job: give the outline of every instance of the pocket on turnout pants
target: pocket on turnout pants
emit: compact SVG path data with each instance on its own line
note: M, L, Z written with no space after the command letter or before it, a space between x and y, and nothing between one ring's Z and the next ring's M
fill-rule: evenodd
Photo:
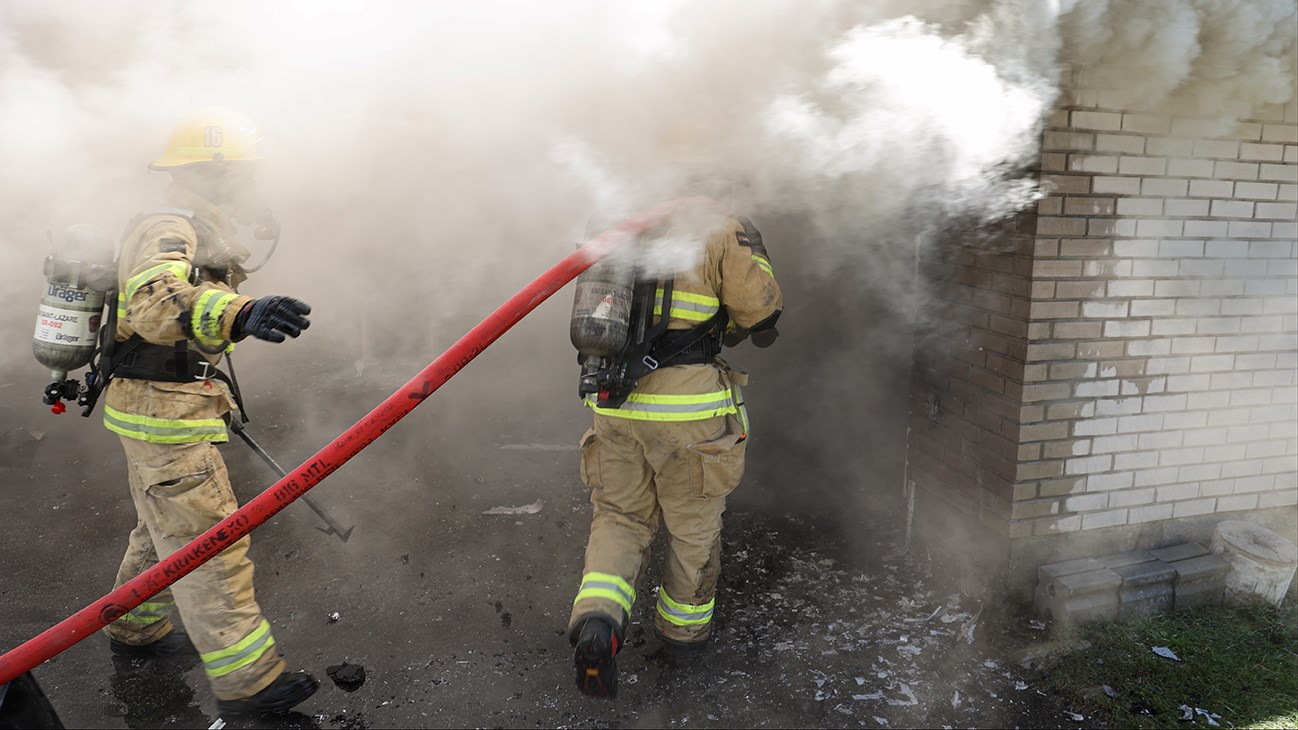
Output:
M144 499L152 513L152 520L164 537L191 538L200 534L228 515L235 508L235 500L218 462L214 447L206 442L175 447L162 454L136 460L132 464L144 493Z
M690 444L687 448L700 459L702 474L699 491L695 496L702 499L725 497L733 491L741 481L744 470L744 459L747 443L744 431L738 419L733 415L727 415L726 420L726 428L719 436Z
M599 443L594 428L589 428L579 442L581 451L580 466L580 478L583 484L592 488L601 486L599 475Z

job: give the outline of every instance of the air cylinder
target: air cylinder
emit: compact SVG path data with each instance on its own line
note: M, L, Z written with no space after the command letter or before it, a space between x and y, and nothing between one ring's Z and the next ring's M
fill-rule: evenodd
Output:
M53 238L51 255L46 258L44 268L46 284L38 312L33 340L33 352L37 360L51 371L54 382L64 382L69 372L87 365L92 357L101 320L105 294L116 283L112 265L115 247L113 239L100 229L89 224L77 224L69 227Z
M634 260L624 251L619 251L603 259L592 266L578 278L570 323L570 340L581 355L588 357L612 357L618 355L626 344L629 331L633 289L636 269Z

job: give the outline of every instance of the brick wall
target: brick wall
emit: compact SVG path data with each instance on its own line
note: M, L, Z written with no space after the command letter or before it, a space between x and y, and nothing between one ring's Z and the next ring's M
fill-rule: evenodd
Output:
M977 241L951 239L924 272L933 296L916 346L908 478L918 496L917 517L932 509L987 528L1007 556L1040 556L1040 562L1075 556L1042 544L1081 544L1078 535L1105 535L1121 547L1156 547L1176 522L1210 527L1213 516L1252 509L1298 515L1298 222L1298 106L1266 108L1228 132L1202 120L1102 108L1103 93L1074 92L1050 118L1042 138L1041 175L1050 195L1035 210L1035 236L1027 222ZM949 533L953 519L945 519L937 534Z
M1056 192L1039 204L1024 392L1024 427L1037 437L1023 440L1029 460L1042 474L1033 497L1016 504L1015 516L1031 520L1033 536L1211 514L1298 504L1298 359L1298 121L1294 106L1269 108L1219 137L1215 124L1163 115L1126 113L1094 107L1101 94L1078 94L1076 102L1055 112L1043 137L1042 180Z

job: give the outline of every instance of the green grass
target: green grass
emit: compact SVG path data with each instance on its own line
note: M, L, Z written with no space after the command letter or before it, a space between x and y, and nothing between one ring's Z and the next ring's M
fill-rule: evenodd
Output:
M1261 604L1243 608L1216 608L1163 614L1126 623L1089 625L1072 630L1072 635L1090 642L1090 647L1065 657L1056 664L1048 679L1059 696L1078 710L1113 727L1210 727L1204 718L1197 715L1194 722L1180 722L1182 704L1220 714L1220 727L1298 728L1298 606L1278 609ZM1155 646L1169 646L1182 661L1176 662L1152 653ZM1116 696L1111 698L1103 685L1111 688Z

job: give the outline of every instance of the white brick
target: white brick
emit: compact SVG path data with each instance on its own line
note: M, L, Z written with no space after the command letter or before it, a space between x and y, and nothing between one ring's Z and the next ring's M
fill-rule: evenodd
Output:
M1085 172L1105 174L1112 174L1118 172L1118 158L1113 156L1087 155L1075 154L1068 157L1068 170L1075 172Z
M1188 373L1190 366L1190 359L1187 357L1169 357L1165 358L1151 358L1146 361L1146 374L1173 374Z
M1168 170L1168 164L1165 159L1154 157L1135 157L1125 156L1119 159L1118 171L1124 175L1155 175L1160 176L1166 174Z
M1245 390L1237 390L1229 392L1229 404L1234 407L1243 406L1251 406L1264 405L1272 402L1272 393L1270 389L1247 389Z
M1163 428L1163 417L1159 414L1156 413L1152 414L1142 414L1142 416L1125 416L1118 418L1118 433L1123 434L1127 434L1136 433L1136 431L1156 431Z
M1210 378L1213 376L1206 374L1195 374L1191 375L1173 375L1168 377L1167 390L1172 393L1183 392L1194 392L1206 390L1210 389Z
M1227 159L1235 159L1239 157L1240 144L1234 141L1220 140L1199 139L1194 142L1194 156Z
M1092 452L1096 454L1123 451L1130 451L1144 447L1139 444L1139 437L1135 434L1098 437L1092 440Z
M1073 395L1077 398L1091 398L1117 395L1119 391L1119 383L1115 380L1098 380L1096 381L1085 381L1074 384L1073 389Z
M1179 276L1186 278L1202 277L1200 278L1219 277L1224 273L1224 262L1217 260L1197 259L1195 260L1181 260L1179 270ZM1207 294L1212 291L1217 282L1203 282L1200 293ZM1242 291L1242 287L1236 283L1236 287Z
M1287 442L1284 440L1272 440L1274 441L1254 442L1246 445L1246 457L1250 459L1258 459L1285 455L1287 448Z
M1074 436L1091 436L1112 434L1116 432L1117 418L1093 418L1075 422L1072 428Z
M1216 296L1236 297L1244 294L1245 286L1244 281L1237 279L1213 279L1201 282L1201 293L1205 295Z
M1121 198L1117 200L1116 209L1118 215L1135 216L1159 216L1163 214L1163 200L1159 198Z
M1170 339L1160 338L1159 339L1141 340L1133 340L1127 343L1127 354L1132 357L1136 357L1166 355L1170 353L1171 343Z
M1131 452L1127 453L1116 454L1114 458L1114 470L1131 470L1148 468L1157 466L1158 462L1158 452Z
M1263 126L1261 139L1268 142L1287 143L1298 143L1298 125L1290 124L1268 124Z
M1206 445L1219 444L1225 441L1227 437L1228 429L1223 427L1215 427L1217 428L1196 429L1183 432L1182 446L1201 446Z
M1259 180L1259 163L1253 163L1218 161L1214 167L1214 177L1218 179L1249 180Z
M1220 310L1221 300L1213 298L1185 298L1176 300L1176 314L1183 316L1193 316L1216 315Z
M1138 132L1148 134L1168 134L1172 120L1166 115L1127 113L1122 116L1122 131Z
M1236 493L1242 493L1269 490L1273 488L1275 484L1275 478L1273 474L1265 474L1237 479L1236 484Z
M1152 451L1163 449L1176 448L1181 446L1184 435L1183 431L1173 430L1169 431L1144 433L1139 435L1137 445L1139 449ZM1133 436L1120 437L1123 438L1133 438ZM1102 439L1096 439L1097 444Z
M1235 186L1235 182L1223 180L1197 180L1190 180L1189 191L1189 195L1197 197L1231 197Z
M1260 219L1293 220L1298 214L1298 204L1292 203L1264 203L1256 203L1256 208L1255 217Z
M1273 237L1292 240L1298 238L1298 221L1290 222L1277 222L1272 224Z
M1128 338L1133 337L1144 337L1150 335L1150 320L1109 320L1104 323L1104 331L1103 336L1107 338L1114 337Z
M1107 296L1113 298L1149 296L1153 295L1155 281L1149 280L1132 279L1134 280L1118 280L1107 282Z
M1144 507L1139 507L1130 509L1128 519L1129 524L1133 524L1166 520L1172 517L1174 509L1172 504L1157 504Z
M1222 477L1233 477L1257 475L1261 473L1261 464L1258 462L1246 461L1240 462L1233 462L1223 463Z
M1261 163L1259 170L1259 174L1253 179L1258 179L1266 181L1287 182L1298 182L1298 165L1286 164L1277 164Z
M1196 483L1188 484L1173 484L1165 486L1158 486L1156 490L1158 502L1168 502L1186 499L1191 499L1199 496L1199 485ZM1173 474L1170 478L1175 478Z
M1125 489L1109 494L1109 504L1113 507L1125 507L1137 505L1145 505L1153 502L1155 494L1153 488L1146 488L1142 489ZM1093 477L1088 478L1088 487L1090 481Z
M1219 463L1179 467L1177 480L1183 482L1190 482L1195 481L1200 482L1202 491L1202 482L1206 480L1214 480L1220 478L1221 466Z
M1191 371L1197 373L1227 371L1233 367L1234 361L1234 355L1211 355L1199 356L1191 358Z
M1231 405L1230 399L1232 395L1228 392L1198 392L1188 394L1188 407L1193 410L1207 410L1226 407Z
M1259 222L1230 221L1228 236L1232 238L1270 238L1272 233L1271 223Z
M1080 495L1070 496L1063 500L1063 509L1069 512L1084 512L1107 508L1109 495L1102 493L1089 493Z
M1164 429L1201 429L1208 424L1208 413L1163 413L1163 425Z
M1093 300L1082 302L1081 307L1082 316L1088 318L1101 318L1124 317L1128 315L1128 301L1113 301Z
M1122 127L1122 115L1117 113L1073 111L1070 116L1070 126L1075 129L1086 129L1110 131L1120 131Z
M1099 529L1127 524L1128 514L1128 510L1123 509L1091 513L1086 513L1082 515L1082 530Z
M1166 174L1173 176L1195 178L1211 178L1214 173L1214 164L1211 160L1195 159L1174 159L1167 161Z
M1262 424L1258 424L1235 426L1228 429L1228 433L1226 441L1233 443L1259 441L1268 439L1271 424Z
M1205 245L1204 241L1164 240L1159 243L1159 257L1182 258L1200 257L1204 255Z
M1137 414L1141 411L1143 399L1138 397L1124 398L1100 399L1095 402L1096 413L1100 416L1112 416ZM1117 419L1095 418L1086 423L1097 423L1104 422L1107 430L1102 431L1096 431L1088 435L1103 434L1111 434L1116 432ZM1075 429L1080 426L1082 422L1075 424Z
M1214 479L1206 481L1200 483L1200 491L1203 497L1230 495L1234 493L1235 485L1235 479Z
M1174 505L1173 518L1179 518L1212 513L1215 511L1216 498L1207 498L1186 502L1179 502Z
M1145 146L1145 137L1137 135L1122 135L1100 134L1095 136L1095 150L1128 154L1143 154Z
M1196 217L1207 216L1210 208L1210 201L1199 199L1167 199L1164 204L1164 211L1166 215L1174 217Z
M1117 177L1097 176L1092 179L1092 192L1099 194L1140 195L1140 178L1130 177L1131 178ZM1231 193L1227 192L1227 196Z
M1172 352L1179 354L1209 353L1215 352L1216 346L1215 338L1210 337L1175 337L1172 341ZM1200 364L1195 361L1200 358L1193 358L1191 365L1192 371L1199 372Z
M1226 335L1217 337L1216 350L1219 353L1231 353L1252 352L1257 350L1261 347L1260 335Z
M1092 474L1087 477L1087 492L1107 491L1125 489L1131 486L1133 482L1133 473L1128 471L1104 474Z
M1136 232L1139 237L1177 237L1182 235L1183 222L1179 220L1142 219L1137 222ZM1267 226L1266 236L1270 235L1270 224L1263 224Z
M1275 183L1239 182L1234 185L1234 197L1240 199L1267 200L1275 200L1278 194L1279 186Z
M1160 280L1155 282L1155 295L1159 297L1189 297L1198 296L1201 291L1201 282L1196 280Z
M1254 204L1250 202L1231 200L1213 200L1211 204L1211 210L1210 215L1214 217L1243 218L1251 218L1253 215Z
M1141 194L1149 196L1180 197L1187 196L1189 181L1185 179L1161 178L1142 178L1140 188Z
M1133 276L1148 277L1174 277L1178 275L1180 268L1179 261L1172 259L1147 259L1133 261L1132 272Z
M1289 507L1298 504L1298 489L1284 490L1286 491L1259 495L1259 508Z
M1274 162L1283 162L1284 145L1274 144L1257 144L1245 143L1240 146L1239 159L1251 161Z
M1184 235L1188 237L1197 238L1227 238L1229 230L1227 221L1207 221L1189 220L1184 222Z
M1193 154L1193 141L1186 139L1162 138L1146 138L1145 146L1147 155L1165 157L1187 157Z
M1298 185L1282 185L1278 185L1277 199L1284 201L1298 201Z
M1143 299L1141 300L1131 300L1130 305L1130 315L1136 317L1149 317L1170 315L1174 314L1176 299ZM1159 261L1147 263L1171 264L1175 268L1176 262L1172 261L1166 262ZM1143 263L1138 261L1137 266Z
M1143 412L1148 413L1185 410L1187 402L1187 395L1183 394L1171 394L1167 395L1157 395L1145 396L1144 401Z
M1164 467L1160 468L1135 472L1134 487L1158 486L1173 483L1177 471L1176 467ZM1197 496L1198 485L1194 485L1194 490L1188 497ZM1159 499L1164 499L1160 494Z
M1218 498L1216 512L1224 512L1256 509L1258 505L1258 495L1254 494L1252 495L1241 495Z

